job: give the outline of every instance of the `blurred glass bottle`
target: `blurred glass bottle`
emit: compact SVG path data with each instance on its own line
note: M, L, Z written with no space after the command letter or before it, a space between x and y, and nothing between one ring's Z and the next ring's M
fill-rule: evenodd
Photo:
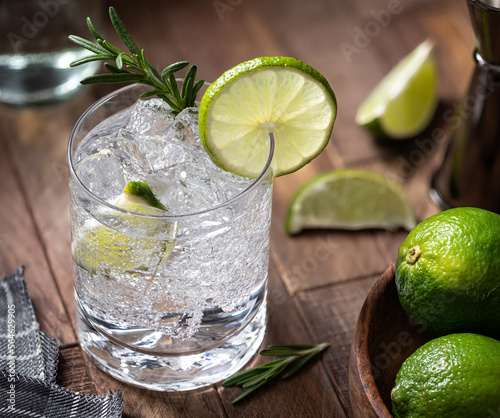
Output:
M90 16L95 24L98 24L101 16L101 2L97 0L0 0L0 103L16 106L24 106L44 104L68 98L80 88L80 79L96 73L99 63L93 63L74 68L69 68L69 62L89 54L84 50L71 43L68 39L69 34L89 37L85 17Z
M442 165L433 178L431 192L433 199L444 208L463 206L474 206L500 213L500 0L467 0L468 7L475 36L477 49L474 54L476 64L467 93L453 119L454 130L450 139L449 146Z

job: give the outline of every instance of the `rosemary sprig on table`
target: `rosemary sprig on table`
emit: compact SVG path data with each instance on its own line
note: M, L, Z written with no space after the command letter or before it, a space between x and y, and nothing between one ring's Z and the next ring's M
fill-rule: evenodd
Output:
M247 370L240 371L227 378L222 384L223 387L228 387L237 386L249 389L233 400L233 405L245 398L272 379L280 375L282 379L287 379L295 373L311 359L330 345L329 343L324 343L317 345L272 345L261 351L260 355L283 357Z
M114 7L109 7L109 14L111 22L120 38L131 54L125 52L105 40L92 23L91 19L87 17L87 24L90 31L97 43L70 34L69 39L76 44L94 53L74 61L69 65L72 67L94 61L114 61L115 65L108 62L103 63L109 73L97 74L86 78L81 81L82 84L113 83L131 82L151 86L153 90L142 94L141 97L149 97L155 95L167 102L176 113L186 108L194 106L197 94L205 81L195 79L197 70L196 66L192 66L188 69L182 82L182 87L180 92L177 83L175 73L189 66L189 61L182 61L169 65L160 74L145 57L144 50L140 50L125 27Z

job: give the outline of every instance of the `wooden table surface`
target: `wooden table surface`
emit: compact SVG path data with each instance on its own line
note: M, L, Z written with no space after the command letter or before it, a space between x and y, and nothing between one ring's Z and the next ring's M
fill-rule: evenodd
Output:
M464 0L272 0L230 0L174 2L121 0L115 3L122 18L152 63L159 67L184 58L199 67L199 78L214 80L225 70L245 60L264 55L294 56L317 68L329 81L337 97L339 110L331 141L321 156L298 172L275 180L269 273L269 324L266 344L312 343L329 342L331 346L320 359L288 381L277 381L236 407L230 401L241 392L235 388L222 388L220 384L198 391L183 393L157 393L133 388L108 377L87 360L77 342L74 325L66 151L69 134L79 115L96 99L115 88L110 86L88 87L71 100L56 105L29 109L0 108L0 273L3 277L22 265L26 266L26 279L41 329L60 341L58 384L83 393L105 394L122 388L124 417L289 417L352 416L348 392L348 360L351 340L360 308L375 280L396 257L397 248L406 235L406 231L310 231L294 237L287 236L283 227L287 207L293 193L305 181L322 172L340 167L357 167L381 173L401 184L408 194L420 221L438 211L428 196L430 179L442 156L451 124L450 111L464 94L473 66L472 55L474 40ZM440 72L440 105L430 128L413 140L402 143L381 143L357 126L354 117L357 107L384 75L404 56L428 36L434 39Z

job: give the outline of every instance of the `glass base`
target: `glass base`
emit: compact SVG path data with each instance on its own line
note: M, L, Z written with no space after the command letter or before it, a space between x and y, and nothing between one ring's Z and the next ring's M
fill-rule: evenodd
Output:
M226 378L245 366L258 351L265 337L267 317L267 304L263 303L253 320L239 333L220 346L203 353L180 356L157 356L136 352L115 343L97 331L87 320L77 305L76 319L77 325L77 331L80 343L85 352L97 366L115 378L129 384L150 390L163 391L178 391L193 390L213 384Z

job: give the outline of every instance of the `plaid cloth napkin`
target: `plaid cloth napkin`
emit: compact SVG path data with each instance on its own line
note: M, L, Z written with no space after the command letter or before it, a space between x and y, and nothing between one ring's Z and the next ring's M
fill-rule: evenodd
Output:
M101 418L122 417L122 397L120 391L109 396L93 396L80 394L60 387L55 384L58 355L58 342L53 338L40 331L34 312L24 278L24 269L20 268L15 272L0 282L0 417L66 418L70 417Z

